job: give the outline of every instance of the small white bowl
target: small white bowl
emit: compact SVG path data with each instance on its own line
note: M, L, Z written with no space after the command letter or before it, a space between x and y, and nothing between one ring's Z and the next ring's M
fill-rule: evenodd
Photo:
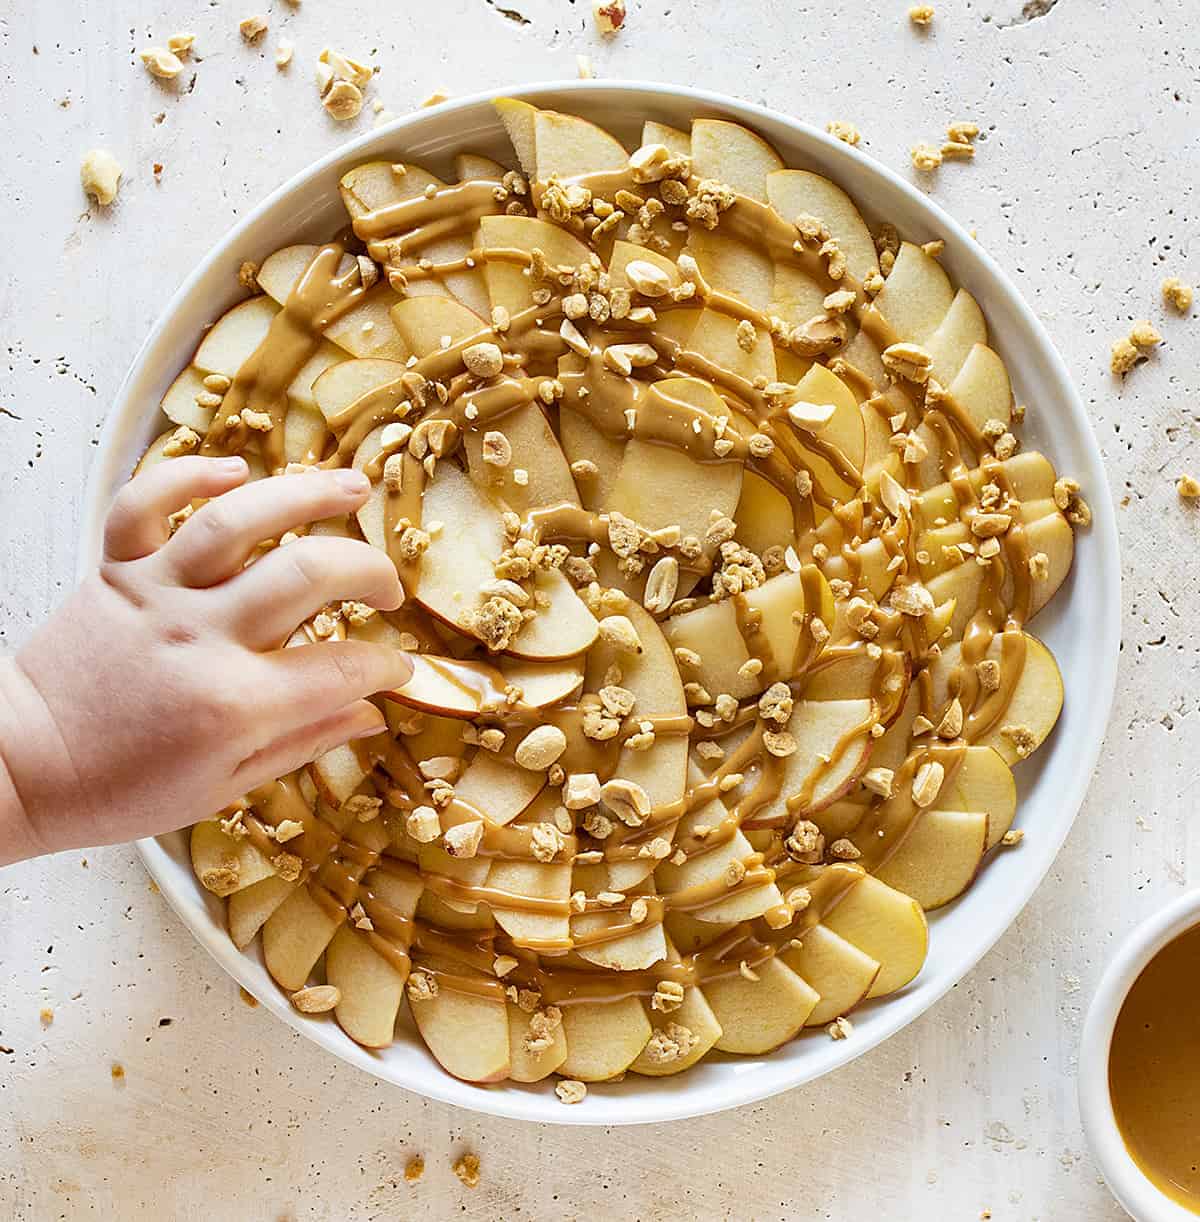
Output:
M1078 536L1074 570L1033 628L1056 655L1067 688L1064 709L1052 738L1018 774L1024 844L991 859L964 897L930 916L930 951L921 975L899 994L857 1008L852 1038L835 1042L818 1030L764 1057L708 1058L680 1077L646 1078L630 1074L623 1082L595 1086L583 1106L562 1107L548 1084L476 1086L449 1077L403 1023L392 1046L376 1053L354 1044L335 1023L298 1014L266 971L257 942L246 954L236 949L225 930L224 903L199 887L190 867L184 832L139 842L140 851L167 901L221 966L281 1020L341 1058L384 1080L439 1100L496 1115L550 1123L608 1125L657 1122L695 1116L757 1101L820 1076L854 1059L918 1017L972 968L1023 908L1060 849L1086 792L1101 746L1114 690L1120 626L1120 568L1115 519L1098 448L1068 373L1041 324L999 266L963 228L919 190L877 161L807 124L763 107L697 89L640 82L570 81L474 95L405 116L334 151L279 188L224 236L178 290L137 355L105 426L91 476L83 526L81 573L97 561L105 510L141 451L165 425L155 406L169 382L190 357L201 331L242 295L235 274L242 259L259 259L290 242L322 240L346 224L336 185L344 171L371 158L411 161L446 171L455 152L467 149L510 161L513 155L490 99L505 92L598 121L633 148L646 118L685 128L694 116L721 116L748 125L774 144L787 164L827 174L856 198L872 225L887 219L913 242L945 239L942 261L954 283L972 292L985 310L992 340L1008 365L1018 401L1031 404L1024 439L1081 482L1093 508L1093 525Z
M1144 968L1171 941L1200 923L1200 888L1186 893L1138 926L1125 938L1103 976L1089 1008L1082 1039L1078 1063L1078 1092L1082 1123L1093 1155L1112 1194L1136 1222L1196 1222L1197 1214L1172 1201L1144 1174L1128 1151L1116 1121L1109 1088L1109 1055L1115 1025L1127 996Z

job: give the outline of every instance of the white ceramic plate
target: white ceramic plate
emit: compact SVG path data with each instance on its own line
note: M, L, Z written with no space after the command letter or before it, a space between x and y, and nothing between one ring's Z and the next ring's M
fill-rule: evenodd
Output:
M543 1122L604 1125L653 1122L699 1115L763 1099L829 1072L860 1055L916 1018L970 970L1021 910L1053 861L1081 804L1100 749L1114 688L1119 632L1119 558L1114 517L1099 453L1078 397L1044 330L1000 268L960 226L906 182L870 158L811 127L766 109L699 90L629 82L571 81L511 91L539 104L573 111L601 123L634 148L645 118L685 127L694 116L722 116L744 123L771 141L789 166L814 169L836 180L861 205L869 223L888 219L911 241L946 240L943 262L954 282L970 290L984 306L994 345L1006 360L1018 399L1031 407L1023 438L1080 480L1094 511L1093 526L1079 535L1073 573L1033 629L1052 649L1063 672L1067 695L1063 714L1049 743L1017 774L1022 798L1017 823L1029 833L1020 850L996 855L964 897L931 917L931 948L923 972L904 992L855 1010L853 1038L835 1042L818 1030L762 1058L709 1058L681 1076L653 1079L631 1075L619 1084L594 1086L584 1106L562 1107L548 1085L477 1087L446 1075L412 1032L399 1031L395 1045L378 1054L355 1045L333 1021L299 1016L268 975L257 952L239 953L225 933L224 904L201 889L191 872L184 832L142 841L139 849L162 892L197 938L227 972L284 1021L332 1053L387 1081L480 1112ZM346 224L336 185L342 173L361 161L382 157L446 169L454 152L471 149L510 162L513 157L487 95L479 94L407 116L349 142L284 185L225 235L175 295L136 358L106 424L90 484L80 562L86 568L98 557L103 510L145 446L165 425L154 408L171 379L189 359L202 329L240 297L235 270L244 258L260 258L291 241L322 240Z

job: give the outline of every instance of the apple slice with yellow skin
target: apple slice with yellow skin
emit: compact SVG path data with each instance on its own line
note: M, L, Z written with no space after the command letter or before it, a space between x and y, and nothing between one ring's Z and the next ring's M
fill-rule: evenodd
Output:
M479 591L494 579L494 566L507 544L499 512L462 470L449 461L437 464L435 476L425 486L422 505L422 520L441 521L444 527L432 540L423 557L413 593L418 602L438 618L467 633L463 620L479 603Z
M315 964L328 945L342 921L332 915L313 898L308 888L301 886L291 892L281 905L268 917L262 928L262 941L264 957L268 971L283 989L294 991L304 987Z
M776 365L773 345L766 333L758 330L756 344L748 351L742 348L737 339L738 320L712 309L705 308L700 310L686 344L687 350L703 355L709 365L719 367L751 383L757 378L765 378L769 383L776 380Z
M700 664L687 667L686 679L699 681L713 696L727 692L741 699L760 691L777 679L789 679L801 644L803 629L791 619L795 611L814 613L831 627L835 617L834 599L826 581L815 569L811 572L822 592L819 607L806 607L803 575L789 571L770 578L760 587L739 596L683 612L665 621L662 627L672 647L689 649L700 655ZM739 628L739 615L758 618L759 631L755 639L756 652L764 659L763 671L756 676L738 673L751 655Z
M872 716L872 701L864 699L843 700L798 700L787 728L797 742L797 750L785 759L780 794L766 809L771 810L786 804L788 798L806 793L805 812L819 810L843 795L865 770L873 742L869 732ZM820 757L832 755L843 742L845 747L828 764Z
M507 1003L501 994L495 997L457 991L445 983L445 977L434 977L440 982L436 996L417 1000L409 990L409 1007L418 1030L430 1051L447 1072L465 1081L486 1083L500 1081L509 1076L511 1066ZM414 968L434 967L456 975L476 975L462 964L420 956L414 958Z
M468 428L463 435L463 445L471 477L493 496L497 496L513 511L523 516L536 507L564 503L575 505L579 503L576 485L564 454L544 413L537 403L529 403L520 406L482 428ZM484 434L493 431L501 432L511 444L513 460L504 468L487 465L482 458ZM524 483L517 483L517 472L523 472Z
M767 198L774 209L789 223L802 214L814 216L822 221L845 255L849 272L860 283L879 270L875 245L872 235L852 199L839 187L827 178L808 170L780 169L768 175L766 181Z
M206 433L214 414L214 408L201 407L196 400L196 396L209 393L203 381L205 374L189 364L175 379L164 394L160 404L162 411L173 424L190 427L202 436Z
M678 524L683 534L703 538L714 510L728 516L736 510L742 483L742 464L737 462L700 463L681 450L634 438L626 443L620 471L606 508L622 513L646 529L655 530ZM660 382L645 395L640 411L662 410L663 401L679 400L716 419L728 415L728 409L709 384L696 378L671 377Z
M343 924L336 931L326 951L326 981L341 990L341 999L335 1010L338 1023L350 1038L364 1047L379 1048L388 1046L393 1041L395 1018L403 997L405 979L388 960L374 950L365 936L348 924Z
M951 811L932 808L919 813L912 828L898 849L874 874L878 879L915 899L926 910L932 910L951 902L967 888L976 876L986 847L988 814L981 811Z
M1007 423L1010 419L1013 399L1010 380L1004 362L994 350L980 342L972 348L949 386L952 397L980 429L991 419L998 419Z
M217 373L232 379L265 338L280 307L267 296L261 295L243 301L221 316L208 331L197 350L192 363L202 374ZM306 405L314 405L312 386L319 375L331 366L345 360L345 354L323 338L288 387L289 398Z
M553 175L563 179L605 171L623 169L628 163L628 151L604 129L578 116L540 109L534 114L534 138L536 162L536 178L545 184Z
M766 310L773 300L775 282L775 268L769 256L760 249L715 230L692 226L684 250L696 260L705 281L713 288L734 297L746 305L758 310ZM759 341L769 345L772 341L759 330Z
M488 905L480 904L470 911L464 911L449 905L432 891L426 889L421 895L416 912L418 920L439 929L450 930L465 930L490 933L495 931L495 923Z
M1040 746L1053 728L1061 711L1063 692L1061 674L1052 653L1037 638L1025 633L1024 637L1025 657L1022 669L1013 689L1011 699L993 727L974 741L974 745L993 747L1010 767L1021 759L1012 737L1002 732L1007 727L1022 727L1031 734L1031 745L1025 756ZM961 660L961 643L954 643L943 650L930 666L931 696L935 710L948 704L950 679ZM996 634L984 657L1001 662L1004 634Z
M326 951L326 980L341 990L341 999L335 1010L336 1020L350 1037L365 1047L385 1047L392 1042L396 1017L402 1001L407 970L401 970L373 946L372 935L346 924L339 928ZM411 921L424 888L419 875L405 877L382 871L371 871L364 881L364 891Z
M328 421L364 396L385 386L396 385L396 402L400 402L401 394L399 380L405 371L405 366L402 362L381 358L362 358L342 362L328 368L313 383L312 396L316 405Z
M313 465L323 457L327 430L325 418L317 408L294 402L289 408L284 420L284 454L286 462Z
M776 956L756 965L751 969L758 979L752 980L745 977L735 968L732 973L704 981L704 995L723 1030L714 1047L721 1051L749 1055L765 1054L795 1036L806 1023L820 999L816 991Z
M667 947L662 925L655 922L642 925L630 933L606 942L583 943L576 948L579 958L611 971L643 971L666 959ZM607 872L604 865L585 866L577 864L571 882L571 889L593 896L605 889ZM610 917L603 912L579 914L571 918L571 935L581 940L596 931L604 929L612 923ZM655 896L654 885L643 882L625 890L631 896ZM618 919L623 923L629 919L623 914Z
M300 885L298 881L288 881L274 875L229 896L227 918L231 939L238 948L243 950L251 944L268 918L278 909L296 887Z
M736 538L746 547L760 556L771 546L791 547L795 541L795 522L791 504L787 497L772 484L752 470L744 470L740 498L733 517L738 526Z
M682 1003L668 1014L658 1011L647 1005L646 1013L655 1031L669 1028L672 1024L687 1029L693 1041L688 1051L671 1060L663 1060L652 1055L647 1046L630 1067L631 1071L647 1076L667 1076L679 1073L695 1064L707 1054L722 1036L722 1028L700 987L685 987ZM673 963L680 961L673 946L668 945L668 960Z
M503 125L516 154L521 168L528 177L535 178L537 169L535 137L536 107L521 100L509 98L498 98L493 101L493 106Z
M565 906L572 889L572 866L565 857L561 860L547 863L535 860L519 860L493 859L486 880L487 887L512 895L540 900L558 900ZM531 912L518 907L504 908L498 902L493 904L493 914L497 924L511 937L516 945L537 947L538 943L551 942L567 943L571 932L570 918L564 907L563 914ZM519 818L518 825L524 827L554 822L554 809L560 804L558 791L544 790Z
M506 651L514 657L530 660L549 660L564 659L580 655L592 645L598 634L598 622L579 597L571 583L559 569L538 569L533 577L534 597L544 596L547 602L538 606L538 613L519 630Z
M691 151L694 175L701 179L713 179L726 184L738 193L766 203L768 176L783 169L783 162L773 148L759 136L741 125L724 120L710 119L695 119L691 128Z
M625 452L625 441L606 437L585 415L563 405L559 413L559 439L567 462L571 464L582 461L592 462L596 469L596 474L578 478L576 485L579 498L583 506L590 511L601 511L610 504L618 481Z
M642 146L660 144L666 147L674 156L691 156L691 133L657 122L648 120L643 124L642 135Z
M954 299L955 291L939 262L920 247L903 241L894 265L874 303L900 340L922 344L941 324Z
M959 289L941 322L924 343L933 358L931 373L943 386L950 386L976 345L986 345L988 337L987 325L983 313L974 297L964 289Z
M366 291L361 301L352 309L331 323L324 333L327 338L356 357L377 357L403 361L409 355L392 325L387 309L398 300L396 293L382 280ZM300 244L283 248L272 253L260 267L257 279L262 290L281 306L286 303L295 285L320 249L317 245ZM338 275L346 274L355 266L353 257L345 254L339 264Z
M355 750L347 743L332 749L316 759L309 767L310 774L322 798L330 805L339 808L349 797L358 792L368 774Z
M566 265L576 268L589 260L592 251L564 229L545 221L530 217L485 215L480 222L480 243L484 249L513 249L531 254L534 249L540 249L551 266ZM514 316L532 305L532 290L537 287L521 264L490 258L483 269L492 307L503 306Z
M220 896L228 896L276 874L270 863L246 837L237 837L226 834L215 820L206 820L193 825L190 837L190 856L194 872L200 881L219 879L220 883L205 884L207 889Z
M1022 502L1042 501L1052 499L1054 483L1057 477L1053 467L1043 455L1035 451L1023 451L998 464L1000 475L1015 497ZM954 521L958 516L958 503L952 486L947 482L942 481L912 496L913 520L920 527L928 529L935 526L938 517ZM977 496L984 484L994 478L982 468L975 468L968 473L972 488Z
M823 919L823 925L880 963L880 971L868 993L870 997L884 996L900 989L915 977L924 963L928 945L928 929L923 910L915 900L869 875L864 875L840 900Z
M558 1071L563 1076L587 1082L610 1080L625 1072L641 1053L653 1032L640 999L636 997L626 997L612 1002L578 1002L562 1006L563 1026L568 1052Z
M730 868L751 858L753 849L740 829L731 837L691 857L684 864L676 866L667 860L658 866L656 878L664 894L672 895L690 888L709 884L726 877ZM726 924L752 919L784 902L779 890L772 882L745 889L691 912L695 919ZM714 827L728 816L728 809L718 798L698 810L687 814L681 820L676 834L682 837L691 836L697 827Z
M803 932L798 947L794 942L779 952L779 958L818 992L820 999L808 1017L806 1026L821 1026L849 1013L867 996L880 971L879 963L825 926L819 924Z
M445 183L419 166L411 163L394 163L387 161L375 161L361 164L348 171L340 180L339 189L344 204L352 219L401 201L422 195L427 186L442 187ZM403 164L402 174L392 167L397 164Z
M520 689L523 703L532 707L543 708L559 703L576 694L583 681L583 662L577 657L547 662L535 662L503 656L497 659L497 665L506 682Z
M505 826L527 809L545 786L545 775L541 772L521 768L506 758L481 749L475 755L455 785L456 798L486 815L491 822Z
M498 182L508 172L502 164L486 156L470 152L456 154L454 160L454 176L461 182L482 180Z
M410 352L419 359L464 340L490 331L484 320L453 297L428 295L402 298L391 307L390 313L393 324Z
M170 460L164 453L164 449L173 437L176 430L175 424L171 427L159 435L151 442L137 462L133 474L137 475L149 470L163 462Z
M508 1000L507 1004L510 1048L510 1065L509 1076L513 1081L527 1083L540 1081L559 1069L567 1055L567 1043L561 1024L551 1033L549 1046L539 1051L530 1051L526 1044L526 1038L529 1034L532 1016Z

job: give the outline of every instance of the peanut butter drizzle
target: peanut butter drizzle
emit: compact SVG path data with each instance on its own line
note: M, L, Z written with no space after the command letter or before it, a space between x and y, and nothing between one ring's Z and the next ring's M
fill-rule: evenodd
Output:
M262 457L269 472L281 470L284 457L283 419L287 408L287 389L316 350L325 329L359 303L364 293L357 264L339 276L337 270L344 252L339 243L322 246L295 285L257 348L238 370L209 427L200 452L209 456L238 452L254 437L261 437ZM249 429L239 416L244 408L269 415L272 428L260 433Z
M857 539L880 536L889 554L916 572L916 534L907 521L884 527L861 500L847 500L818 477L813 457L821 459L838 482L857 490L863 477L841 450L815 433L798 434L761 388L651 327L609 322L607 331L586 324L590 350L583 373L563 372L561 402L584 414L606 437L641 440L682 450L699 463L742 462L788 497L795 519L798 549L808 559L818 534L814 506L820 506L842 531L837 558L854 587L863 584ZM626 898L624 905L604 908L589 900L586 912L604 911L612 919L591 931L512 948L522 964L512 978L559 1004L650 996L663 978L692 985L762 963L802 931L819 922L863 875L859 866L801 866L782 855L778 833L771 854L752 854L738 882L720 878L672 894ZM502 933L439 931L390 907L370 889L374 870L420 879L435 894L450 900L551 916L572 916L568 900L518 894L425 871L356 842L355 826L345 831L310 809L292 777L253 794L244 824L264 852L278 848L266 829L290 817L305 825L287 849L303 858L309 888L317 902L338 920L359 900L375 928L364 934L401 973L412 955L448 989L503 999L504 987L491 973ZM479 332L420 359L393 380L364 394L329 422L336 444L324 466L345 466L373 428L427 406L421 387L438 381L446 389L422 418L447 418L464 430L481 428L537 398L540 381L519 371L528 363L547 365L567 348L549 323L562 313L559 293L512 318L507 333L481 325ZM960 741L916 748L899 771L903 797L876 804L861 827L879 832L863 864L881 865L911 831L920 813L911 802L911 777L926 758L942 761L949 780L970 743L996 725L1014 692L1025 652L1021 628L1031 597L1025 531L1016 520L986 574L984 595L963 639L961 664L950 681L968 713ZM844 734L823 764L779 807L785 763L765 752L755 709L748 704L731 722L703 733L712 737L757 722L748 739L708 778L634 828L620 827L603 847L607 862L633 860L648 839L686 814L722 797L721 782L735 772L758 775L716 826L677 841L689 858L726 842L742 827L776 829L807 810L821 778L856 738L898 709L905 662L896 642L901 635L920 658L930 648L919 626L884 623L886 643L872 679L870 716ZM227 423L244 406L271 413L273 428L262 438L270 470L282 466L282 429L287 387L318 346L322 330L348 310L363 292L355 270L337 277L341 246L324 246L298 283L258 349L239 371L204 443L204 453L223 453L243 447L247 430ZM519 249L472 249L466 256L434 264L419 252L450 236L474 230L482 216L502 211L496 183L473 181L403 201L357 217L352 228L371 253L408 280L439 277L498 261L529 266L532 257ZM796 878L809 889L811 901L786 930L747 921L677 963L661 963L644 972L609 972L568 954L661 922L667 911L698 911L740 891ZM849 275L833 280L823 257L769 206L741 196L720 217L724 232L800 269L825 291L853 289L858 297L847 317L881 350L898 339ZM764 662L764 675L787 679L800 692L807 676L866 645L836 645L824 655L809 628L820 601L820 571L811 564L802 569L805 628L791 660L772 657L759 617L743 594L732 601L750 655ZM932 405L911 386L898 384L941 443L941 461L967 525L978 504L959 446L959 437L984 463L990 478L1003 483L1003 469L988 457L979 428L947 392ZM424 782L405 746L386 735L356 746L389 802L403 812L426 800ZM388 549L408 589L417 565L399 553L403 525L420 526L425 473L419 461L404 455L399 489L389 489L384 500ZM521 525L526 538L607 543L609 518L569 504L540 506ZM504 827L456 797L440 812L444 826L481 818L485 826L479 856L506 860L532 860L532 828ZM641 379L693 374L708 380L731 410L723 435L733 444L727 455L715 455L716 417ZM603 346L634 334L660 353L652 368L626 379L609 373L602 365ZM696 294L677 308L700 305L772 334L773 319L696 277ZM465 348L482 341L497 343L507 352L507 370L490 384L474 384L461 373ZM648 719L634 713L609 745L570 732L576 750L598 775L609 775L632 725ZM1001 633L1001 687L980 702L975 666ZM446 675L484 705L496 699L496 679L450 664ZM868 407L890 415L894 406L878 393L869 378L843 359L838 370ZM598 195L640 190L626 171L587 176L577 180ZM764 431L776 444L766 460L749 454L749 431ZM656 733L689 733L691 718L652 718ZM580 711L570 707L544 711L545 720L575 728ZM569 966L543 971L536 954L568 955ZM636 898L647 902L647 921L633 923L627 912ZM370 479L381 479L386 455L365 463ZM796 474L812 475L811 496L796 493ZM682 565L703 574L711 567L711 554ZM927 670L920 676L923 707L932 701ZM570 836L561 857L568 864L578 851ZM503 725L522 724L520 710L506 712Z

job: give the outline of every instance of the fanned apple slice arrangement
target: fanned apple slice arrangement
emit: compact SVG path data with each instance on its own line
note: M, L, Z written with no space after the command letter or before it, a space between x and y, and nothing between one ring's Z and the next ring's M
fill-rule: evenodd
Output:
M341 180L353 239L276 251L257 274L262 291L219 318L161 402L173 426L148 448L143 465L191 451L246 454L255 477L352 464L369 475L374 493L353 519L312 523L310 531L361 537L392 557L407 593L404 608L387 616L353 603L327 608L288 642L302 648L349 635L413 653L416 671L405 688L379 696L388 732L334 751L193 828L191 852L199 881L227 900L230 935L241 948L260 935L268 970L304 1011L331 1009L349 1037L372 1049L390 1044L402 1006L447 1071L472 1082L677 1074L712 1050L757 1055L911 982L927 954L926 910L954 900L1009 831L1017 807L1012 772L1052 731L1063 697L1054 657L1025 629L1064 579L1087 507L1041 454L1020 451L1010 382L975 298L950 284L933 248L900 242L889 225L873 235L852 200L828 179L786 166L759 136L730 122L698 118L688 133L648 122L636 151L581 118L499 100L519 169L464 153L451 184L410 163L369 162Z

